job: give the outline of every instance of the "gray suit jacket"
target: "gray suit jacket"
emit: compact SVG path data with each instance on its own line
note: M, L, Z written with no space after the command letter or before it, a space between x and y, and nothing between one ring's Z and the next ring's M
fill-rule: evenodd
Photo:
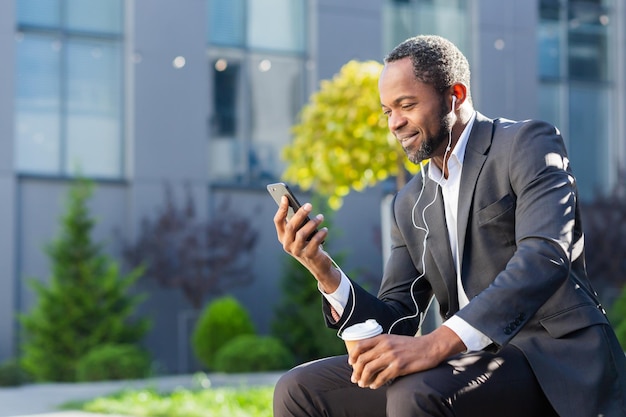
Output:
M489 348L496 351L508 343L514 344L525 354L549 400L561 416L626 416L626 360L590 285L585 271L583 238L576 185L561 136L552 125L535 121L516 122L502 119L491 120L478 113L467 144L460 187L458 218L458 239L463 285L470 302L462 311L458 307L456 274L451 252L441 194L434 181L416 175L394 198L392 220L392 248L377 298L355 284L355 308L347 325L374 317L387 329L396 319L416 313L414 303L410 295L411 285L416 277L423 275L412 288L421 311L425 310L433 294L439 302L441 316L446 319L456 314L494 341ZM393 333L416 334L418 319L408 319L393 327ZM326 304L327 323L332 327L342 326L343 322L333 323ZM426 250L423 244L425 232L417 228L427 228ZM422 189L422 181L426 181L421 199L417 200Z

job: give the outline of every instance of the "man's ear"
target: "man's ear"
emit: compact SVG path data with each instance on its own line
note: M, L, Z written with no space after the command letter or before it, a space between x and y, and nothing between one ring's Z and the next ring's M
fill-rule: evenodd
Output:
M467 88L464 84L460 83L456 83L451 87L452 91L452 94L455 98L455 105L458 105L463 104L467 97Z

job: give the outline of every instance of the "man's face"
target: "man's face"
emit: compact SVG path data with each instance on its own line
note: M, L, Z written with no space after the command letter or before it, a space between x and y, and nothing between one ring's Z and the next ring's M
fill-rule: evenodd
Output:
M388 119L388 126L390 130L402 145L410 161L417 164L426 159L436 156L442 156L448 143L450 124L447 106L441 95L430 85L417 80L413 72L411 61L409 57L386 64L379 79L379 91L382 108Z

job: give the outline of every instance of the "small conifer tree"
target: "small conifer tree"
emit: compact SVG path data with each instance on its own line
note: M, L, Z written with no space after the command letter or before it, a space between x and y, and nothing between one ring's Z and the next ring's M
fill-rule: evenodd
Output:
M31 311L21 317L25 338L23 345L22 367L38 381L74 381L76 377L76 367L79 360L93 348L105 344L136 344L144 335L151 325L147 319L130 321L136 306L142 299L142 295L129 295L129 289L143 272L138 268L125 275L121 274L118 264L102 253L102 246L92 241L91 232L95 222L88 211L87 202L94 190L91 182L80 178L71 187L68 193L66 211L61 220L61 229L58 236L46 249L51 265L51 275L47 284L36 280L30 282L37 296L37 302Z
M337 330L326 327L322 310L322 296L319 291L315 280L309 271L293 257L289 256L285 258L284 268L280 280L280 285L282 296L275 310L275 314L272 323L272 334L281 341L294 355L298 362L304 362L330 356L346 353L344 342L337 336ZM334 212L330 210L324 199L318 196L313 196L313 205L321 212L325 213L324 225L337 234L339 229L332 227ZM333 259L342 265L345 254L334 252ZM331 243L336 234L330 237Z
M306 362L324 357L345 354L345 345L337 335L337 330L326 327L322 311L322 296L317 288L315 280L307 269L295 259L290 257L285 259L285 265L281 279L281 288L284 293L280 303L277 307L272 325L272 334L281 341L292 353L298 362Z

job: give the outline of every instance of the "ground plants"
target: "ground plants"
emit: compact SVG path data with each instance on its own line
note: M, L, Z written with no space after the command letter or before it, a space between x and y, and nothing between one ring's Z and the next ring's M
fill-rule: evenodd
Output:
M111 396L98 398L81 404L68 404L63 408L76 409L96 413L128 415L139 417L210 417L217 416L240 417L272 417L272 401L273 387L267 386L265 387L221 388L198 390L192 390L180 389L170 393L160 393L151 389L128 391L124 391Z

